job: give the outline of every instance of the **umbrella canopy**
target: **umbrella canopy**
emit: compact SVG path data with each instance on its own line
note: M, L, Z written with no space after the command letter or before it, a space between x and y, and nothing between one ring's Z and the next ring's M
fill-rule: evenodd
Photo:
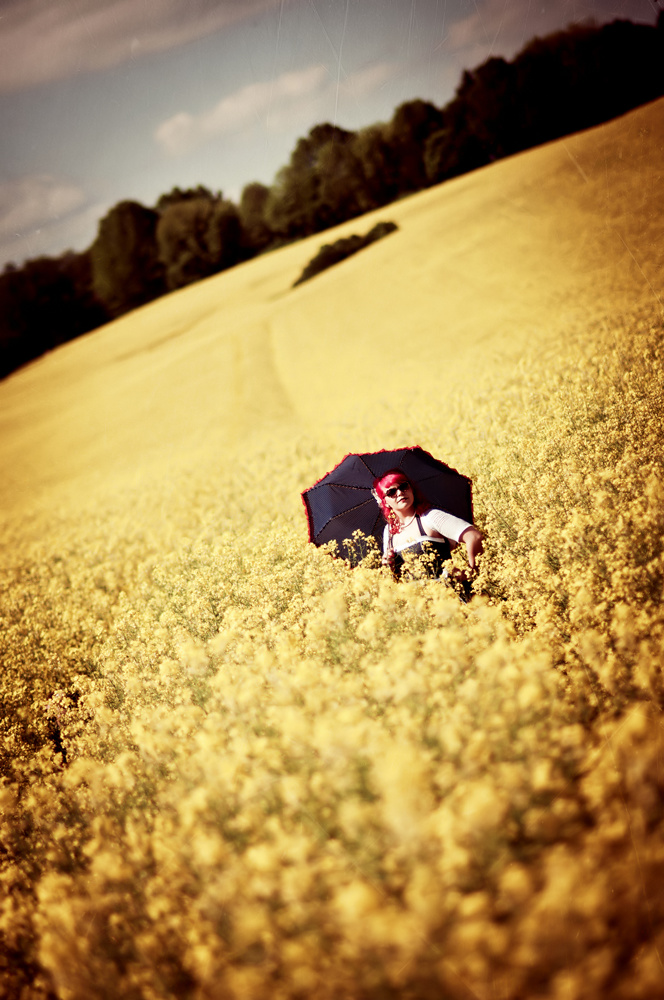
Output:
M374 538L381 551L385 519L371 491L374 480L392 469L399 469L419 490L428 503L472 523L472 487L470 479L457 472L419 447L413 447L373 453L347 455L335 468L302 494L308 520L310 541L319 546L336 540L341 555L355 565L366 555L367 546L351 542L353 532L359 529L368 539Z

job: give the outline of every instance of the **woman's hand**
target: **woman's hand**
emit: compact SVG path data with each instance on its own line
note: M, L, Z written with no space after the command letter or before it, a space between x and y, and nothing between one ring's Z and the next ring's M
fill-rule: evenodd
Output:
M460 543L462 540L466 546L468 561L471 569L475 570L475 565L476 557L483 552L483 548L482 533L474 526L470 526L464 530L459 539Z

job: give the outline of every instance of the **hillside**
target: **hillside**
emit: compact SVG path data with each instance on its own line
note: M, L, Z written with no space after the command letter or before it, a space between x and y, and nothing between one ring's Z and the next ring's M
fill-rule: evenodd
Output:
M406 389L410 414L419 400L459 379L476 378L478 367L511 366L527 346L562 344L570 323L589 322L619 314L641 301L658 300L664 251L660 229L664 206L660 167L664 137L664 103L659 101L607 125L500 162L288 248L270 254L149 305L41 359L0 386L0 461L7 472L0 490L2 508L16 508L79 475L110 475L129 468L134 478L165 453L171 462L185 461L193 446L217 453L261 427L281 420L350 422ZM291 284L320 245L346 233L367 231L376 220L387 217L398 224L400 232L294 291Z
M325 234L325 243L390 218L399 230L293 290L292 284L323 241L316 236L161 299L42 358L0 383L0 664L0 995L25 1000L433 1000L648 1000L663 995L664 678L664 355L662 309L664 101L603 126L484 168ZM397 582L375 565L355 568L308 544L300 493L350 451L419 444L473 478L475 518L487 543L468 605L442 582Z

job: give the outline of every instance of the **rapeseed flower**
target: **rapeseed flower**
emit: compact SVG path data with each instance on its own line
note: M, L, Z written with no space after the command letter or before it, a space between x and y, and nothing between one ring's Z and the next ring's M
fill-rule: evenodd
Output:
M441 581L397 582L373 563L355 569L306 543L296 493L344 442L301 436L215 469L189 469L174 483L172 506L160 521L161 493L126 490L84 517L73 498L33 524L8 525L2 558L3 774L0 790L0 937L18 969L24 998L108 996L278 999L454 995L459 979L479 996L648 998L662 992L663 679L664 467L660 438L664 412L664 358L659 317L623 317L620 330L584 330L549 356L522 358L509 384L493 386L490 371L474 389L474 422L469 426L462 389L420 416L413 430L423 447L446 456L473 477L476 517L487 537L468 605ZM243 500L241 534L216 500L220 478ZM353 431L369 451L398 433L387 423ZM282 512L267 534L260 488L267 476ZM17 977L0 964L0 990L13 988Z

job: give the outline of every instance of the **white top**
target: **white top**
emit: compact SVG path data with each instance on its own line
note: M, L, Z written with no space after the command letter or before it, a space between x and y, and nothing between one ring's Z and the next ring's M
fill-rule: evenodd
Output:
M420 516L422 527L427 534L435 532L439 535L457 542L464 531L472 525L468 522L444 511L436 508L432 508ZM400 551L421 541L422 537L419 533L416 517L406 529L392 536L392 546L395 551ZM388 553L390 545L389 527L386 525L384 530L383 547L384 554Z

